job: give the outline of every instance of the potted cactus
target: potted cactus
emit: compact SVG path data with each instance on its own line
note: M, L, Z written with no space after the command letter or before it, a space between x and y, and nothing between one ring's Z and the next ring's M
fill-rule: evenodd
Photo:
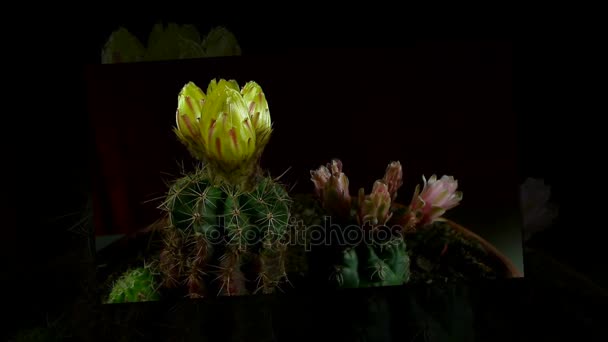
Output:
M284 185L264 172L259 162L273 130L267 101L261 87L251 80L241 88L234 80L213 80L209 84L205 92L192 82L186 83L178 94L175 135L200 164L169 184L165 199L159 207L162 218L147 231L156 233L153 246L144 255L107 279L106 299L110 303L153 300L169 296L197 298L221 295L238 295L275 292L290 282L287 275L303 275L305 286L356 288L401 285L412 281L425 283L467 279L515 277L520 275L512 263L489 243L469 230L443 217L447 211L459 205L462 197L457 180L450 176L423 178L423 187L417 186L409 203L398 201L398 193L403 183L403 170L399 160L389 163L382 178L374 182L370 192L361 189L351 197L348 179L339 158L310 172L315 192L309 195L289 194Z
M397 201L398 191L403 183L402 164L397 161L388 164L383 178L376 181L368 195L362 187L356 196L350 196L349 181L343 170L342 162L336 158L327 165L311 171L311 179L315 187L314 199L306 206L310 212L311 204L317 201L315 214L323 218L324 224L312 228L322 230L324 234L309 234L308 243L312 251L311 266L317 269L314 273L318 280L329 279L331 285L341 288L350 287L367 287L405 284L410 281L423 282L504 278L521 276L511 261L485 240L462 226L444 217L445 212L458 206L463 196L454 177L432 175L428 180L423 176L423 187L417 186L409 203L403 204ZM320 243L312 235L338 237L342 239L331 239L331 243Z

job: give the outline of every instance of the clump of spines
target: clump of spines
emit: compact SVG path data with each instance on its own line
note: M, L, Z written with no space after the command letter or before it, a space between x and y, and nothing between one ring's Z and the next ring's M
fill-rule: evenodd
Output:
M206 169L202 168L177 180L170 188L166 201L161 208L167 212L169 224L165 232L165 245L161 253L160 266L165 286L169 287L184 284L189 297L205 297L214 289L218 295L238 295L258 292L273 293L286 278L285 265L286 236L288 230L290 198L283 186L271 178L260 176L251 190L245 190L241 187L224 182L216 182L209 177Z
M140 268L131 269L125 272L114 284L107 299L107 304L120 303L154 301L160 299L159 293L157 289L157 283L154 275L148 267L138 267Z

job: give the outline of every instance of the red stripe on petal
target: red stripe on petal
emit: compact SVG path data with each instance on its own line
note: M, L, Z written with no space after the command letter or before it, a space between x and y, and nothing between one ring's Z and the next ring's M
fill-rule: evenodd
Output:
M183 116L184 121L186 125L192 136L199 136L199 132L193 128L191 123L188 117L189 116Z
M216 139L216 149L218 157L219 157L221 160L222 156L221 141L219 137L217 138Z
M250 115L252 115L255 108L255 103L253 102L251 102L249 106L249 109L248 110Z
M208 137L207 141L210 142L211 142L212 136L215 128L216 122L216 120L214 119L212 119L211 122L208 132Z
M222 123L223 127L226 127L227 117L228 119L228 113L224 112L223 111L222 119Z
M252 129L249 123L249 118L248 118L243 121L243 122L246 127L251 130Z
M236 131L234 127L231 130L230 128L229 134L232 140L235 147L238 147L238 143L236 133Z
M190 96L186 96L185 99L186 102L191 111L193 112L195 111L193 107L193 104L192 104Z

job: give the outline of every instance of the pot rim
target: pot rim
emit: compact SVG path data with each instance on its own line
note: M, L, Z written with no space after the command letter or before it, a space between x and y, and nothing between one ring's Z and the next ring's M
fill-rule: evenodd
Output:
M445 222L451 227L456 230L462 233L473 240L477 240L488 253L494 257L498 259L505 268L505 272L508 278L519 278L523 277L523 275L510 259L500 251L492 244L486 240L469 229L451 220L444 218Z
M492 244L486 240L469 229L451 220L446 218L442 218L451 228L460 232L470 238L477 241L481 244L485 251L489 253L493 257L499 260L504 267L504 272L507 278L522 278L523 275L510 259L500 251ZM393 206L401 208L406 208L408 207L400 203L393 203Z

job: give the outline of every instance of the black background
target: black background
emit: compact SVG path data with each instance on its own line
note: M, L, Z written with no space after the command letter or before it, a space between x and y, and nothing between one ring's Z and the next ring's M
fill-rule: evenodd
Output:
M87 170L82 166L87 159L87 131L76 128L86 126L82 63L99 61L99 50L109 30L126 22L65 21L57 20L39 32L47 38L38 40L31 52L15 54L22 66L17 67L16 97L7 122L14 128L13 132L23 132L25 136L15 140L6 135L2 138L11 140L8 156L15 155L14 166L4 169L8 174L6 185L9 195L3 208L7 232L2 240L4 260L10 261L4 270L12 300L3 307L9 315L6 324L13 327L26 326L33 321L39 322L43 313L61 305L61 298L69 298L69 290L52 279L66 275L46 269L47 261L63 253L68 242L62 223L49 224L49 218L73 211L83 202L82 190L89 187ZM518 122L520 180L529 175L543 177L551 183L562 208L558 234L547 241L547 248L598 280L602 279L603 241L594 237L601 225L596 220L600 203L591 197L596 179L601 179L602 171L594 146L603 136L581 100L572 106L572 99L581 91L574 88L582 82L573 82L573 68L579 68L580 62L574 63L569 56L591 55L578 44L554 40L525 31L523 40L514 42L514 87L513 106ZM582 297L576 292L553 288L550 282L527 275L526 283L518 282L484 284L474 287L478 297L478 326L489 340L521 340L525 329L530 329L530 337L555 339L573 336L583 338L597 332L590 306L600 304L597 298ZM289 36L284 25L257 30L249 23L240 27L236 21L227 25L237 36L246 54L249 48L259 54L267 47L280 50L305 45L396 45L383 34L369 34L362 39L360 34L368 29L350 30L339 24L331 36L322 28ZM156 20L149 20L142 24L127 25L134 31L144 35ZM36 117L26 126L17 113ZM403 44L412 44L407 35L399 33ZM23 39L19 46L32 45L30 37ZM224 22L219 18L207 27ZM34 149L25 147L30 143L37 144ZM316 41L314 34L325 39ZM330 305L319 300L318 305Z

